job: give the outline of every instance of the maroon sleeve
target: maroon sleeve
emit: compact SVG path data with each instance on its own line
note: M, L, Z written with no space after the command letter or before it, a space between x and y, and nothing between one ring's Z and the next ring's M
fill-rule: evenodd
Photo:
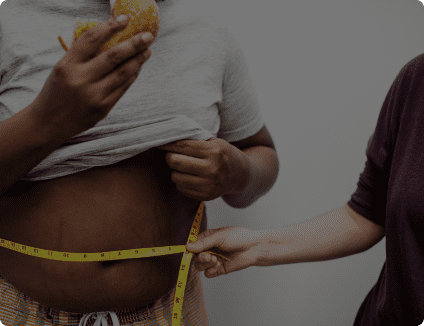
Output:
M411 74L413 74L413 60L406 65L402 69L391 86L382 106L374 133L369 140L366 155L367 159L364 170L360 175L356 190L353 194L348 204L353 210L368 219L384 227L386 216L386 208L389 178L397 132L401 118L402 111L405 105L407 97L407 91L411 83Z

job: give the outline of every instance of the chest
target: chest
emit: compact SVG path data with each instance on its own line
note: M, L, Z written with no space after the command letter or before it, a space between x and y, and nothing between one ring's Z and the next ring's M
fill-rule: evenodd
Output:
M137 120L147 120L180 114L199 123L206 129L211 130L215 129L219 122L219 112L218 105L223 99L222 89L225 72L226 50L219 36L211 26L200 19L187 22L172 16L171 11L163 10L161 14L161 25L157 39L151 47L152 56L144 65L140 74L131 87L117 103L108 117L101 122L98 126ZM1 75L0 88L7 92L2 93L2 101L9 111L15 113L32 102L39 93L52 70L65 54L58 40L58 36L67 37L72 34L76 18L105 21L110 18L110 6L108 1L90 0L47 1L43 0L16 0L12 3L5 2L0 13L1 51L0 71ZM20 100L16 101L18 95Z

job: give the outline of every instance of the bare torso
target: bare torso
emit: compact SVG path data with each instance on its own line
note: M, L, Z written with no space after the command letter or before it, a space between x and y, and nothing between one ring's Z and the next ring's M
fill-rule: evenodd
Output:
M18 182L0 198L0 238L39 248L57 251L80 252L99 252L186 244L199 201L187 198L177 191L171 180L171 171L165 160L165 152L153 149L116 164L94 168L75 174L51 180L35 182ZM157 300L169 292L176 285L182 253L164 256L104 262L65 262L33 257L0 247L0 274L10 283L29 297L53 309L80 313L138 308ZM206 218L204 214L200 232L206 229Z

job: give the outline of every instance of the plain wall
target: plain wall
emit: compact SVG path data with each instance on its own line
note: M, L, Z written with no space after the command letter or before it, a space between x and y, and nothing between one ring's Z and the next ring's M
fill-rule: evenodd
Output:
M209 229L225 226L240 226L256 229L277 228L307 220L346 204L356 189L360 174L365 166L367 141L374 131L383 101L391 85L401 68L412 59L424 52L424 6L417 0L380 1L328 0L284 1L205 0L207 10L217 10L240 41L244 49L268 129L273 137L280 160L280 171L278 179L272 190L250 207L240 210L231 208L221 198L207 203ZM271 325L300 326L310 325L319 326L352 325L360 305L376 282L385 260L385 238L365 253L330 261L265 267L254 267L211 279L202 276L210 326L267 326Z

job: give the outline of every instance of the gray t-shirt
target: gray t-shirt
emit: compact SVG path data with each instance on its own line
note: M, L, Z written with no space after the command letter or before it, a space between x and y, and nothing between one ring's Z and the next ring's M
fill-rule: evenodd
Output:
M151 47L152 56L144 65L136 81L116 104L107 116L92 128L69 139L31 171L21 180L45 180L80 172L93 167L109 165L127 159L151 148L182 139L192 139L207 140L214 137L232 142L252 136L262 128L264 123L243 52L238 42L227 28L219 23L217 19L189 6L190 1L180 0L167 0L158 3L161 23L157 39ZM65 54L58 40L58 36L67 37L73 32L76 19L107 21L110 17L110 3L106 0L7 0L0 7L0 122L9 118L33 102L40 92L52 70Z

